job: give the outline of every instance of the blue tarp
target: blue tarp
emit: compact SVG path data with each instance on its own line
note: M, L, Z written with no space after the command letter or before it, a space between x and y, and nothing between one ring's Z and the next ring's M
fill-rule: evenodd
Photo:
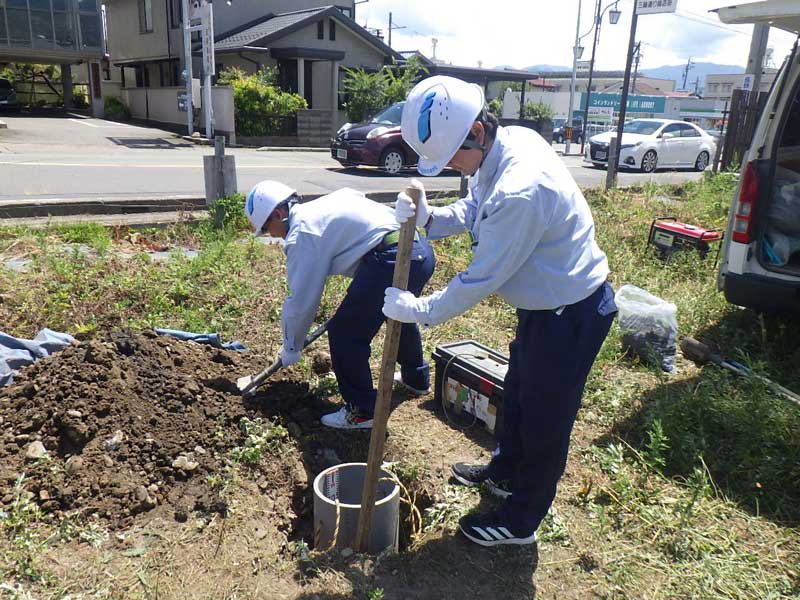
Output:
M21 368L31 364L39 359L59 351L71 343L75 342L74 338L67 334L54 331L45 328L40 331L33 340L29 340L15 337L0 331L0 387L7 385L13 381L14 374Z
M167 335L183 341L193 341L198 343L207 344L220 349L233 350L246 353L247 349L240 341L233 341L225 343L222 342L218 333L197 333L168 329L155 329L155 332L160 335Z

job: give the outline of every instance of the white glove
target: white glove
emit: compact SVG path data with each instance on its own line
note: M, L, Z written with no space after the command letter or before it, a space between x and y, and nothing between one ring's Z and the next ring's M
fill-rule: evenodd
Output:
M415 204L412 198L404 192L398 193L395 210L395 217L397 222L401 224L404 223L413 215L416 207L416 227L424 227L427 223L431 215L431 212L427 202L424 190L421 190L421 194L419 206L415 207Z
M388 287L385 291L384 305L382 311L385 316L396 321L407 323L421 322L425 314L424 303L411 292L392 287Z
M283 367L287 367L293 365L299 361L301 356L301 352L297 351L291 351L286 349L282 347L280 353L280 359Z

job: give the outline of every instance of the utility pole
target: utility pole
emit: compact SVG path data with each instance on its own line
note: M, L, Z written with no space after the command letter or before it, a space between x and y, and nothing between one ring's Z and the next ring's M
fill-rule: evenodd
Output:
M699 76L698 76L695 81L695 95L698 96L699 96L699 84L700 80Z
M769 24L758 23L754 25L753 35L751 41L751 45L747 65L746 73L754 75L752 91L755 92L754 97L756 103L760 90L764 60L766 52L769 35Z
M694 63L690 57L684 69L683 83L682 90L686 90L688 75L689 71L694 68Z
M580 42L580 27L581 5L581 0L578 0L578 14L575 41L573 48L573 64L571 80L569 101L567 119L565 129L567 133L566 138L565 150L564 154L568 155L571 149L571 145L573 118L573 110L577 69L578 51L578 46Z
M641 59L641 41L637 43L634 51L636 56L635 60L635 64L633 77L633 81L630 93L636 95L636 80L637 82L639 64Z
M184 56L184 66L183 75L185 79L186 87L187 130L190 137L193 133L193 83L192 60L191 34L190 29L191 25L189 15L189 0L182 0L182 21Z
M592 86L596 51L602 20L602 0L597 0L595 15L594 20L595 26L593 46L588 77L586 96L586 104L584 108L583 121L583 128L581 138L581 155L584 154L587 137L589 113L589 108L592 90Z
M616 186L616 180L619 164L619 149L622 143L626 111L627 113L628 88L630 81L633 51L635 43L636 33L638 22L638 14L635 4L632 17L625 73L620 104L616 140L612 139L612 143L609 147L609 153L607 169L606 190ZM612 147L615 141L615 147Z
M388 39L388 45L391 49L392 45L392 31L395 29L405 29L405 26L401 26L393 25L393 21L392 12L390 12L389 15Z

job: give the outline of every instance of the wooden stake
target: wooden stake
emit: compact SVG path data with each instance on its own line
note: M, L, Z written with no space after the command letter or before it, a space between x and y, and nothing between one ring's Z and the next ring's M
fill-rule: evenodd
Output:
M359 518L354 545L357 551L363 552L367 550L372 517L377 489L379 471L382 464L393 384L393 377L397 358L402 322L387 319L383 354L366 470L359 514ZM416 225L415 213L400 227L400 236L393 278L393 287L406 290L408 285L411 253ZM418 204L424 190L421 183L414 178L405 192Z

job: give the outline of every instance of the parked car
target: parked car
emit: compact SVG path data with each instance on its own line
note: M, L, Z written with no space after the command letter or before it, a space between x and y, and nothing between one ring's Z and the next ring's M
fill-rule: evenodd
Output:
M566 139L566 132L567 120L560 118L558 119L554 119L553 140L556 143L564 143ZM580 144L583 140L583 120L573 119L573 131L571 141Z
M619 168L632 168L648 173L654 172L657 168L677 168L692 167L698 171L704 171L715 154L716 144L711 136L694 124L666 119L635 119L625 124L620 149ZM616 135L616 131L609 131L590 138L589 143L585 151L585 161L597 166L607 166L610 140Z
M388 173L395 174L405 167L417 165L418 156L402 138L400 127L403 102L393 104L368 121L356 124L347 123L338 130L331 144L331 156L345 166L356 166L361 165L378 166Z
M730 303L761 311L800 312L800 64L796 45L781 68L768 97L748 150L745 154L738 185L730 209L718 277L718 286ZM765 22L774 27L795 33L800 14L797 3L787 3L781 0L770 0L753 4L742 4L717 10L723 23L746 23Z
M0 108L7 108L13 110L19 111L21 107L16 94L16 91L13 85L9 80L0 77Z

